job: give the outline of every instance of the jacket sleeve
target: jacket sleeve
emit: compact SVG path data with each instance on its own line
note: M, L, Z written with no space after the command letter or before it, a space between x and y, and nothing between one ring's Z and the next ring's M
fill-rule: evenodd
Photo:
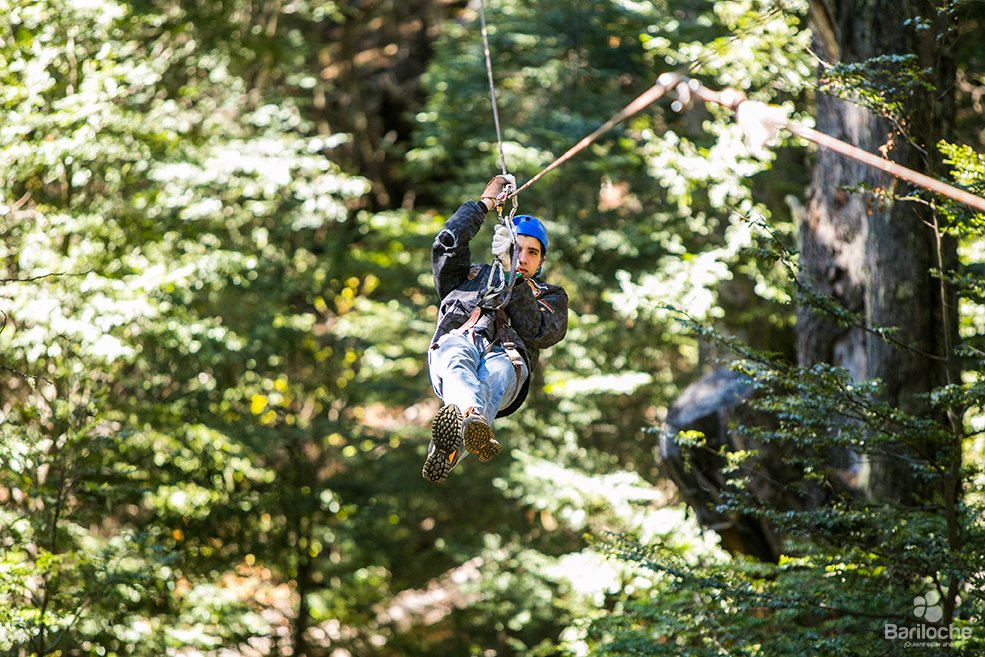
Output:
M432 246L432 266L435 288L440 301L467 279L471 263L469 243L478 232L484 221L486 213L483 205L473 201L467 201L449 218L435 239Z
M526 345L540 350L554 345L563 339L567 330L568 315L567 311L568 299L566 292L561 287L555 287L548 293L539 298L535 298L529 286L518 282L506 309L511 325Z

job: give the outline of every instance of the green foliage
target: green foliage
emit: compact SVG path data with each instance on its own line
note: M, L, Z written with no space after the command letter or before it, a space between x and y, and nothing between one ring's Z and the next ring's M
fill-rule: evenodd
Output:
M20 39L2 42L4 59L29 74L2 99L7 116L0 174L11 197L6 207L3 353L14 394L4 403L5 508L26 523L4 531L5 560L13 574L37 572L41 577L14 576L2 594L9 605L3 648L37 653L159 655L168 647L219 648L271 633L259 604L229 583L233 570L255 574L258 560L288 582L325 549L319 533L334 513L323 469L341 447L339 392L355 378L360 350L355 338L329 331L338 314L349 312L356 292L371 294L374 277L336 279L326 235L349 222L348 204L366 191L365 181L345 175L319 152L338 140L313 137L296 104L273 90L250 95L246 77L263 72L276 78L278 60L261 38L236 39L240 28L270 15L250 15L247 6L177 10L106 3L54 6L42 14L32 2L5 7L3 22Z
M683 325L746 359L737 366L755 381L759 393L753 406L772 423L734 428L753 449L728 454L724 469L727 480L717 511L764 519L783 538L784 552L776 565L733 560L684 568L679 555L658 543L619 535L605 542L610 554L657 575L657 587L622 600L611 616L595 621L590 632L598 654L626 655L801 654L892 655L942 651L936 637L894 640L888 628L944 627L946 644L954 654L980 654L985 641L980 631L983 527L982 522L981 379L981 214L933 199L943 234L958 240L961 265L957 271L929 272L955 288L959 296L962 340L954 352L964 358L962 381L930 390L914 414L881 401L878 381L853 382L846 371L822 365L807 369L790 366L779 354L762 352L686 316ZM928 89L914 57L894 56L829 69L826 85L844 85L840 93L903 124L916 96ZM912 350L885 327L865 327L862 318L797 281L797 258L772 234L759 256L777 263L797 288L797 301L845 326L864 327L870 340L885 340L905 351ZM851 462L897 461L908 488L899 492L902 503L853 495L845 483L864 490L868 471L851 467ZM972 191L981 191L985 172L973 146L938 144L956 182ZM703 435L679 436L678 443L705 450ZM783 490L780 500L766 496L763 487Z
M837 63L825 69L820 85L821 90L841 98L849 99L863 107L891 119L898 124L904 123L908 111L919 94L934 91L933 87L927 80L930 72L920 66L918 57L913 54L891 54L871 58L861 62Z
M67 439L28 410L39 406L34 386L91 418L72 435L93 462L75 481L92 497L77 497L55 524L66 532L44 564L31 533L4 535L9 573L9 650L53 651L155 654L181 647L214 650L273 632L272 625L301 611L290 640L298 648L306 622L340 648L363 653L382 636L395 649L432 650L434 628L406 630L382 613L401 591L423 588L477 554L487 563L476 586L483 603L439 620L473 645L547 654L567 619L594 614L592 601L620 578L607 570L591 591L579 588L561 564L599 563L580 535L596 522L627 531L660 506L643 482L657 477L639 419L670 399L681 384L676 370L694 367L697 346L668 321L617 297L653 269L674 269L675 290L710 266L706 290L733 269L766 282L741 256L744 224L726 230L719 215L731 203L754 209L753 193L736 178L763 169L745 157L745 168L720 167L693 184L687 170L722 153L700 129L697 147L649 144L678 118L647 112L522 200L523 208L553 218L551 268L576 299L569 337L554 353L526 413L501 425L518 457L455 477L441 490L423 490L418 473L429 413L423 358L436 310L427 270L427 247L442 218L426 213L358 211L367 183L330 162L346 135L313 135L315 117L308 92L318 71L319 24L360 19L357 10L337 5L238 3L173 7L153 3L40 6L13 2L5 6L4 70L26 74L5 79L2 175L5 190L3 353L12 395L4 403L6 446L29 454L34 472L47 468L46 442ZM741 29L744 40L733 49L763 62L799 21L748 2L686 8L688 31L678 38L669 4L586 3L561 10L546 3L502 3L489 12L511 162L528 175L608 116L664 68L663 37L723 51L730 30ZM485 135L484 77L475 33L450 22L437 45L410 165L449 211L489 175L493 152ZM82 587L81 565L109 563L99 545L119 539L132 556L127 570L85 565L127 581L70 624L80 605L65 592ZM613 483L623 487L619 466L645 474L631 485L636 501L616 504L592 482L592 472L615 470ZM10 478L4 509L45 528L43 510L27 504ZM650 177L658 154L676 174L655 188ZM534 476L544 459L567 466L544 481ZM36 585L27 575L41 568L65 571ZM765 89L776 74L760 66L755 85ZM746 11L780 21L745 20Z
M773 367L792 351L793 256L763 257L793 232L784 197L801 194L808 168L800 150L782 146L773 164L750 156L734 123L716 109L674 113L662 104L643 112L521 197L521 210L545 217L552 233L548 278L565 285L572 297L569 335L544 358L527 408L495 426L510 449L489 465L467 460L441 488L419 478L433 402L424 359L437 311L428 263L429 243L449 213L497 170L476 14L467 8L434 29L433 56L419 99L399 99L415 129L397 188L414 182L419 204L369 211L370 182L339 164L352 135L334 134L315 90L333 83L323 44L330 27L368 20L361 3L317 2L130 3L0 0L0 263L0 614L0 653L15 655L219 655L250 646L269 653L356 655L488 654L507 655L802 653L804 645L860 651L881 614L900 619L916 594L960 580L967 591L955 622L974 624L981 581L981 472L968 471L968 501L954 514L963 531L961 551L943 541L938 505L906 516L848 499L822 513L772 516L793 538L795 548L776 569L729 559L664 486L642 423L656 424L683 385L714 358L714 334L774 351L755 368L781 427L748 432L763 444L806 445L800 468L821 457L834 428L842 446L860 447L860 429L823 410L840 407L868 422L894 422L917 441L927 422L872 403L864 386L846 390L842 372ZM751 0L557 3L502 0L487 7L508 162L522 182L666 72L683 68L710 85L743 87L754 98L809 112L806 3ZM979 350L981 285L973 256L949 277L965 282L965 349ZM767 514L739 485L761 458L751 449L731 463L735 485L721 503L728 510ZM981 383L972 376L927 400L939 407L981 407ZM981 184L973 149L941 146L969 189ZM672 306L686 307L706 333L697 336L677 320ZM955 210L954 231L980 219ZM948 475L922 460L929 481ZM484 260L485 231L476 240L475 259ZM964 448L981 459L981 437Z
M697 567L684 564L679 553L657 542L616 535L603 542L607 553L657 575L656 587L625 598L611 616L595 621L590 632L600 654L624 655L801 654L809 648L830 655L908 654L912 646L940 644L891 640L889 626L911 628L941 619L955 654L979 655L985 639L980 635L982 550L985 543L980 452L962 469L956 452L969 428L949 427L932 415L912 415L879 401L875 382L852 382L846 372L824 365L805 370L739 346L749 360L736 365L758 385L755 407L776 419L772 426L737 426L747 444L758 446L725 472L729 479L717 510L764 519L784 540L785 549L777 565L733 559L706 562ZM853 459L897 459L906 463L911 490L904 492L905 503L868 499L849 492L838 479L854 471L832 455L849 453ZM929 395L931 413L962 408L980 409L985 398L979 383L939 388ZM761 483L765 477L767 487L783 487L782 502L764 497ZM927 599L937 615L932 617L916 601ZM703 435L679 442L704 447ZM969 426L978 421L974 413L965 418ZM784 480L791 467L797 469L793 478ZM855 473L863 487L866 472ZM825 498L820 507L810 501Z

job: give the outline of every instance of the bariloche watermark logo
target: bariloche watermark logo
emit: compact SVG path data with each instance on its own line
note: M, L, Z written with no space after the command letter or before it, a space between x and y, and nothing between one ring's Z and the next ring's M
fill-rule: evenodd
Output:
M972 627L958 627L952 624L947 626L935 625L943 618L944 612L940 593L934 589L925 594L916 596L913 601L913 615L918 619L925 622L913 625L904 626L888 623L884 626L884 639L904 642L906 648L935 648L950 647L954 641L966 641L972 637Z
M931 591L924 595L915 597L913 602L914 608L914 615L931 623L937 623L943 616L943 607L939 604L940 600L940 594L936 591Z

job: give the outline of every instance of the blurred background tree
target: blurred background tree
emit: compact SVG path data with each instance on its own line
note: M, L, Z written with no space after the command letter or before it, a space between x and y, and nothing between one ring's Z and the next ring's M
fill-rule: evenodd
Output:
M745 562L730 559L681 502L653 455L654 429L684 385L736 355L678 322L673 306L726 339L796 362L794 286L769 249L794 240L815 156L798 144L783 144L765 162L750 155L737 125L713 107L675 113L665 102L636 116L520 198L521 211L544 217L551 232L549 279L564 284L572 298L569 336L547 354L526 409L496 427L509 449L489 465L466 461L444 486L429 486L419 474L435 409L423 359L438 307L430 280L429 245L444 219L498 170L475 3L455 0L173 3L0 0L2 239L0 362L5 393L0 401L0 649L11 655L571 655L610 650L617 635L639 655L740 636L758 622L771 637L779 623L750 603L743 624L723 626L721 597L700 595L713 580L687 581L604 555L613 548L588 536L627 535L624 555L659 544L663 561L748 586ZM732 86L808 119L818 97L805 2L655 0L557 3L504 0L486 6L509 166L522 182L668 71L683 71L714 87ZM982 80L981 49L959 37L953 49L957 82L954 146L944 150L963 185L981 185L981 125L975 110ZM967 290L962 331L973 349L981 332L980 281L973 266L952 273ZM803 654L817 637L807 632L747 652ZM973 34L981 13L972 3L952 2L958 35ZM932 37L938 30L928 14L913 13L909 30ZM969 465L981 460L983 447L974 425L964 446ZM682 611L705 627L675 644L673 621L688 629ZM975 263L979 242L962 232L962 263ZM978 217L953 208L955 237ZM971 474L960 479L970 504L982 485ZM477 258L492 234L478 236ZM968 598L982 585L969 577Z

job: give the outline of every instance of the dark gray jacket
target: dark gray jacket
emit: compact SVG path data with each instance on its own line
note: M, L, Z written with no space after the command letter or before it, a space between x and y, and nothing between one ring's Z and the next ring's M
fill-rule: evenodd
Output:
M469 243L482 227L486 214L485 207L479 203L467 200L449 219L434 241L432 249L432 266L436 292L440 301L437 329L432 340L432 349L440 337L464 324L486 290L488 280L496 269L489 264L472 265ZM563 288L533 279L517 280L513 288L510 301L504 309L509 319L507 333L524 359L531 376L538 362L540 350L558 343L566 335L568 297ZM498 413L497 417L509 415L518 409L527 395L530 379L529 375L516 398L509 406ZM494 312L486 311L474 328L485 333L493 339Z

